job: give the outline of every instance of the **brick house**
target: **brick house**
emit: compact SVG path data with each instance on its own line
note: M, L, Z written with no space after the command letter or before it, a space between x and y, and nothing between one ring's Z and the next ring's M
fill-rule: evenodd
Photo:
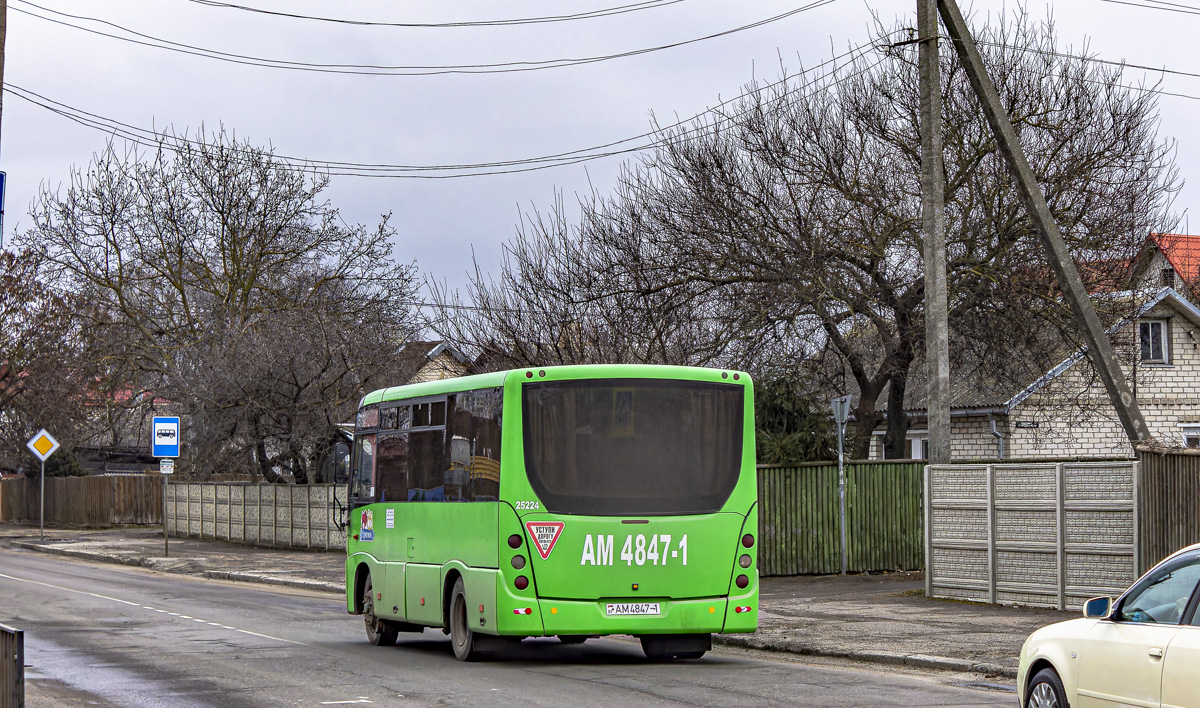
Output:
M467 373L470 362L466 356L452 345L442 341L416 341L406 343L401 352L403 364L401 379L396 385L418 383L462 376Z
M1109 294L1143 301L1131 316L1114 325L1108 333L1152 437L1163 444L1200 448L1200 313L1195 292L1200 281L1200 236L1153 234L1130 266L1131 291ZM1028 381L1015 381L982 394L977 386L951 377L951 451L953 460L985 459L1134 456L1133 450L1109 403L1106 393L1083 352L1075 351L1050 370ZM906 457L925 459L928 433L922 392L909 391L921 400L906 408L912 422L906 441ZM870 457L882 457L883 426L873 433Z

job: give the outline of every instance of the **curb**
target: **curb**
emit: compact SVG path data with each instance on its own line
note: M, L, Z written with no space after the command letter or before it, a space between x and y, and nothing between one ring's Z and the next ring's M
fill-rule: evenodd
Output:
M205 571L201 573L204 578L283 586L313 591L344 595L345 591L344 584L313 580L276 577L257 573L233 571Z
M921 654L907 654L883 651L831 649L817 647L797 641L777 638L767 638L755 635L729 635L713 634L713 644L784 653L847 659L872 663L907 666L964 673L974 673L1016 679L1017 668L974 661Z

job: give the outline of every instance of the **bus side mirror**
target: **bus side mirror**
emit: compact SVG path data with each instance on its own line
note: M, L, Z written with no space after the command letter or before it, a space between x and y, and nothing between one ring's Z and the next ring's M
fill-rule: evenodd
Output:
M1112 608L1112 599L1108 597L1097 597L1087 600L1084 605L1083 613L1086 618L1093 619L1102 619L1108 616Z

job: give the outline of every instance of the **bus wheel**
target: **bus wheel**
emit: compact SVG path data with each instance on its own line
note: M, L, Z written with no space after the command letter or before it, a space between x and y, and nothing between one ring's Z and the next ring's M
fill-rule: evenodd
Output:
M586 635L558 635L559 641L564 644L582 644L590 637Z
M465 594L465 585L463 580L460 576L456 581L452 591L449 617L451 641L455 656L460 661L474 660L479 658L485 639L471 630L468 620L467 605Z
M364 620L367 637L371 644L377 646L389 646L394 645L397 639L398 632L396 627L386 620L377 617L374 607L374 596L371 578L368 573L365 582L363 600Z

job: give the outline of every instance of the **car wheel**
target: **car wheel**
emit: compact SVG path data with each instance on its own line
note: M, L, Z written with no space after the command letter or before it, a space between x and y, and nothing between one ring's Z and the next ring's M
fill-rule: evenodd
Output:
M1030 683L1028 695L1025 706L1029 708L1069 708L1062 682L1056 672L1052 669L1047 668L1038 672Z
M363 599L364 620L367 637L371 644L377 646L390 646L395 644L398 634L397 628L390 622L377 617L374 607L374 596L371 578L369 573L366 578Z

